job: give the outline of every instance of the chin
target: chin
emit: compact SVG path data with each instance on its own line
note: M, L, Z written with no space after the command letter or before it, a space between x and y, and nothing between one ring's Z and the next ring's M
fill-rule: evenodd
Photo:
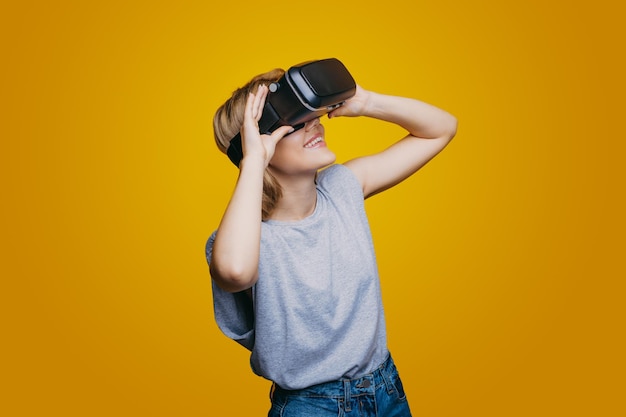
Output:
M325 154L323 158L320 158L320 162L323 164L322 168L332 164L336 161L336 156L332 151L328 150Z
M322 149L318 149L314 152L309 152L305 154L300 153L296 155L281 155L277 158L273 158L269 166L276 174L280 173L290 175L296 174L305 171L316 171L332 164L336 161L336 156L333 152L326 148Z

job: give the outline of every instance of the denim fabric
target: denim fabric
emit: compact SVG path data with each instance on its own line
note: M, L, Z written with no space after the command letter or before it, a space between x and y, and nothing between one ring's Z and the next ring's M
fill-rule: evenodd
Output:
M340 417L344 416L375 417L410 417L411 414L405 393L398 372L390 355L387 360L373 372L356 379L348 379L316 385L308 388L297 390L285 390L274 384L271 396L273 404L267 417Z

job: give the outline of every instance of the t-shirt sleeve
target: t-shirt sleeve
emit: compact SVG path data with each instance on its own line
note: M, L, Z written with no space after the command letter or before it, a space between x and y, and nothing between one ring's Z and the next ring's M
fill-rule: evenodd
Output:
M249 295L245 292L230 293L219 288L213 280L212 282L212 288L215 320L221 331L228 337L234 340L251 351L254 344L254 313L253 302ZM216 230L209 238L206 245L206 258L209 265L211 261L212 249L217 232Z

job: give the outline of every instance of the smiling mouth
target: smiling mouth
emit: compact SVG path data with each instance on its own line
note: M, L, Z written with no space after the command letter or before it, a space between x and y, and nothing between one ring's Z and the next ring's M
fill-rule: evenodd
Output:
M319 136L308 142L303 146L306 148L312 148L316 145L321 142L323 142L323 140L321 136Z

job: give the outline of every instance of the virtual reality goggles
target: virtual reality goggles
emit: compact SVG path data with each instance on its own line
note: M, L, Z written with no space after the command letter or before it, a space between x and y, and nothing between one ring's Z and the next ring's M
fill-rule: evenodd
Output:
M344 65L338 60L334 58L311 61L290 67L279 80L271 84L262 115L258 123L261 134L270 134L281 126L292 126L295 130L299 130L309 121L328 113L338 107L355 94L356 90L356 83ZM230 142L227 152L229 159L238 167L243 155L240 132Z

